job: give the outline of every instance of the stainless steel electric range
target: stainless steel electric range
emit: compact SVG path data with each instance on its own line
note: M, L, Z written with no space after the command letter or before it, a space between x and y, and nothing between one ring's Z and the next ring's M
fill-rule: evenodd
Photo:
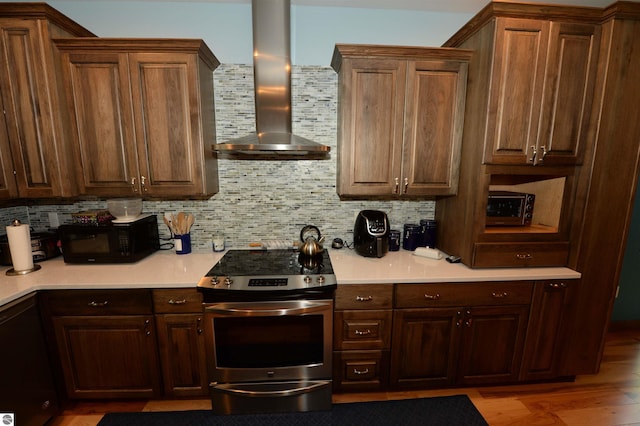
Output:
M208 372L213 411L219 414L325 410L331 408L333 297L337 283L328 253L324 252L317 256L309 257L292 250L231 250L199 281L198 288L203 295Z

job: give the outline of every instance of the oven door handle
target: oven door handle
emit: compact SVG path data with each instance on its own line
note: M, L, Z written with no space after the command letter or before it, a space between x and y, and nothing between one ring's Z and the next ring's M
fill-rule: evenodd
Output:
M287 316L307 314L328 309L331 309L331 301L294 301L290 302L247 303L232 302L230 303L218 303L206 306L205 311L208 313L220 316Z
M286 396L294 396L311 392L330 385L331 381L313 381L311 382L304 382L308 385L297 387L278 390L262 391L254 389L249 389L248 384L243 384L242 387L237 387L237 384L230 383L220 384L212 384L211 386L215 391L247 397L263 397ZM257 384L262 386L262 383Z

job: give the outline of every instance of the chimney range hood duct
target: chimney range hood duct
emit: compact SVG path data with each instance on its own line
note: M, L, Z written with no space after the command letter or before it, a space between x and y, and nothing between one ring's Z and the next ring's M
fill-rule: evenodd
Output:
M252 23L253 27L256 133L212 146L215 152L238 156L272 156L284 158L303 157L325 157L331 148L305 138L292 134L291 95L290 30L290 0L252 0Z

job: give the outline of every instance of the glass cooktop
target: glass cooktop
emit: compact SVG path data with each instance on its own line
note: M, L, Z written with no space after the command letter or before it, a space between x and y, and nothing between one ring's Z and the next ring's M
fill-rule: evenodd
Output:
M309 257L293 250L229 250L222 258L207 274L207 276L251 276L280 275L284 276L293 275L326 274L334 274L328 253L325 249L321 255Z
M293 250L229 250L217 263L198 283L198 288L203 289L244 292L256 291L269 292L287 292L303 290L313 290L326 289L336 286L337 282L327 250L316 256L308 256Z

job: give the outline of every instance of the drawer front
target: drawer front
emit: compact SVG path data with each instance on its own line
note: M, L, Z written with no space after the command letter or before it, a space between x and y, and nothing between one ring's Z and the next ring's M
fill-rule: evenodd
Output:
M183 289L159 289L153 290L153 303L155 313L199 313L203 310L201 293L194 288L185 288Z
M124 290L61 290L47 291L43 297L52 315L143 315L152 313L152 306L151 291L147 289L128 289Z
M338 285L335 296L335 309L379 309L392 308L393 300L393 284L347 284L343 285Z
M334 391L343 391L347 392L360 391L372 391L384 389L388 383L389 361L389 351L339 351L334 353L333 367L334 371L333 377Z
M507 281L505 282L452 283L416 284L399 284L396 288L396 308L402 308L469 306L500 305L523 305L530 304L532 297L533 281Z
M557 243L476 243L474 247L474 255L472 267L527 267L550 266L566 266L569 252L569 242L559 242Z
M392 316L392 310L352 310L350 311L336 311L334 318L334 348L345 350L386 349L390 348Z

